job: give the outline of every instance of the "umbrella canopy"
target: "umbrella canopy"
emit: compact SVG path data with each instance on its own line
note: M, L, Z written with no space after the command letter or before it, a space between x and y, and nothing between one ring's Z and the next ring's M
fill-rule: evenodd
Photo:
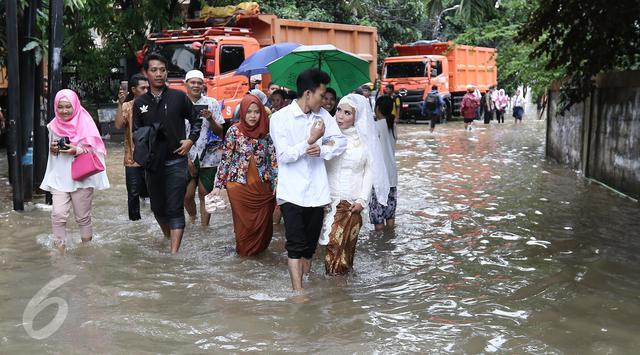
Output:
M249 77L253 75L268 73L267 64L289 53L296 48L300 46L300 44L294 43L279 43L262 48L254 53L243 61L240 66L236 70L236 75L243 75Z
M331 81L329 86L335 90L338 96L344 96L361 85L371 81L369 77L369 63L365 60L351 53L339 49L332 45L318 45L308 46L302 45L284 56L271 62L267 67L272 76L272 82L279 85L292 89L296 89L296 81L299 74L306 69L317 68L329 74Z

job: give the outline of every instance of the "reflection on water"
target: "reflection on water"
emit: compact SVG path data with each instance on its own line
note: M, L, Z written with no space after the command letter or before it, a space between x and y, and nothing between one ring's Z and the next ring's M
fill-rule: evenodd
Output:
M233 251L232 225L229 210L213 217L211 227L189 226L180 254L174 258L147 208L142 221L128 222L120 146L111 143L108 168L112 189L96 194L94 213L95 239L89 246L81 246L74 222L70 236L72 240L64 257L51 248L49 212L37 209L22 213L10 212L11 198L6 176L6 160L0 161L0 223L3 236L0 246L0 347L2 353L33 352L187 353L205 351L390 352L475 352L630 353L639 348L640 316L640 222L637 204L581 179L575 173L544 159L544 121L529 121L517 128L512 124L481 126L467 133L457 121L440 127L431 135L427 126L400 125L398 153L400 181L397 227L394 231L376 232L366 225L361 234L353 273L345 279L325 278L319 254L309 281L307 303L291 302L282 225L275 226L275 237L268 251L256 258L238 258ZM58 331L44 340L30 339L23 327L23 313L28 302L45 284L62 275L77 276L50 294L66 301L70 312ZM41 329L55 316L58 308L50 305L34 318L33 329Z

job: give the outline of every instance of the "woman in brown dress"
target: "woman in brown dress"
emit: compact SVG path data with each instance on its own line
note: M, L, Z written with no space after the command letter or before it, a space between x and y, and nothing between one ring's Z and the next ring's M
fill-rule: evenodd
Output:
M226 188L231 206L236 242L236 251L241 256L249 256L258 254L267 248L272 238L273 228L274 193L277 177L277 166L275 148L269 134L269 123L268 116L263 105L259 99L252 95L245 95L241 101L239 111L241 120L229 129L226 134L222 159L218 169L214 189L209 195L218 196L222 188Z

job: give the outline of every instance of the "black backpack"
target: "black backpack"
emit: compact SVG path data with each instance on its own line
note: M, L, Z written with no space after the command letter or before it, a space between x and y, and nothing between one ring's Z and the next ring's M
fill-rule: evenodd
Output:
M425 106L429 111L433 111L437 109L439 105L440 101L439 96L437 93L429 93L425 99Z

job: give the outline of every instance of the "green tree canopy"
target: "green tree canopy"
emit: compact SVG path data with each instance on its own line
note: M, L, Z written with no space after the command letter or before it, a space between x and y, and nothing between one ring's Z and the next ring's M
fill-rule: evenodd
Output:
M594 76L599 73L610 70L638 69L640 62L640 0L621 0L604 2L593 0L540 0L538 5L520 31L517 37L519 43L534 45L530 58L543 57L549 58L544 68L551 72L560 71L566 75L561 92L563 111L573 104L582 100L589 95L594 85Z
M378 62L395 53L393 44L433 38L433 28L440 12L455 5L460 5L457 11L448 12L441 20L443 27L440 38L474 45L497 46L500 52L498 59L500 81L510 87L529 80L529 76L524 75L526 66L513 65L515 59L529 65L523 57L527 50L516 50L511 39L533 6L523 6L524 0L503 0L503 6L499 11L494 8L495 0L317 0L293 0L285 3L275 0L260 1L262 13L271 13L283 18L374 26L379 30ZM183 23L179 0L66 0L65 17L65 37L63 60L66 67L74 69L74 73L81 81L74 83L82 86L92 99L99 102L109 100L112 96L107 84L112 68L120 67L120 58L135 58L135 52L144 45L146 33L164 28L180 27ZM32 46L34 50L44 51L46 47L47 13L48 1L45 0L39 21L42 34ZM227 0L223 1L202 1L214 7L237 3Z

